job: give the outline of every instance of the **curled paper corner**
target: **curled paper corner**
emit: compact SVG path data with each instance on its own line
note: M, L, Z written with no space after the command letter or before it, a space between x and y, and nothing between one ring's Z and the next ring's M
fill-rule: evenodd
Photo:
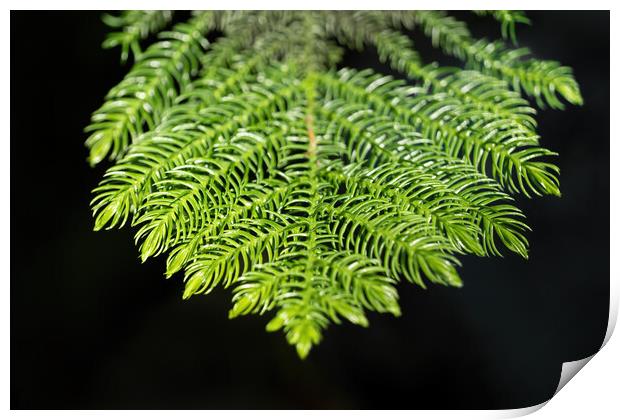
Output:
M500 415L495 418L513 418L525 416L533 413L543 408L585 365L596 355L597 351L591 356L578 360L563 363L560 377L558 385L551 398L543 402L529 407L525 407L517 409L506 410Z
M608 322L606 334L600 348L596 352L589 356L582 359L563 363L560 379L557 387L552 397L556 395L586 364L607 344L613 333L617 320L617 313L618 307L617 302L610 302L610 306Z
M590 356L585 358L574 361L567 362L563 363L562 368L560 379L557 387L552 398L593 358L599 351Z
M606 334L600 348L591 355L582 359L563 363L560 378L556 390L551 398L541 403L529 407L507 410L502 411L500 415L494 418L514 418L528 415L534 413L542 408L557 395L560 390L608 343L615 329L618 312L618 295L610 287L610 302L608 323L607 327Z

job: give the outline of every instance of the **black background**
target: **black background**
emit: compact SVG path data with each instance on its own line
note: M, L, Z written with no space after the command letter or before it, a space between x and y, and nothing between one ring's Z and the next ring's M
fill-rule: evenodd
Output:
M265 333L266 317L246 317L229 321L230 291L220 291L183 302L180 277L165 281L163 257L140 264L131 229L93 233L89 207L90 193L106 167L88 168L82 130L106 93L128 70L119 64L119 51L99 48L107 30L96 12L11 12L11 405L12 409L96 408L350 408L515 408L537 404L551 397L558 383L562 362L590 356L602 343L607 324L609 288L609 12L531 12L532 26L518 28L519 40L541 58L554 59L573 67L585 97L585 106L538 113L542 144L560 153L562 198L518 199L532 227L530 261L511 256L504 258L462 258L463 289L431 287L426 292L408 284L400 285L402 318L370 314L370 329L346 325L332 326L307 360L301 361L280 333ZM499 26L491 19L460 13L476 36L499 37ZM344 65L385 70L372 52L346 54ZM425 37L412 33L424 59L454 63L432 49Z

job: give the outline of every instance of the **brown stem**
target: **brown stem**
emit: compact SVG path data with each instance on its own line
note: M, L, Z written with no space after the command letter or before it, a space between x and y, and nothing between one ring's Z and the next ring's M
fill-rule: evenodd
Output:
M317 141L314 130L314 118L312 114L308 114L305 119L307 130L309 142L307 154L310 159L314 159L316 157L317 147Z

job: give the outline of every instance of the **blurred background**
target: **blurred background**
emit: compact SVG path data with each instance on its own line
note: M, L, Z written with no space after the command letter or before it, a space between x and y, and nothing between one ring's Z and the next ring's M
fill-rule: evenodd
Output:
M11 12L11 409L351 409L516 408L539 404L554 395L563 363L592 355L602 344L607 325L609 296L609 12L530 12L532 26L518 26L519 43L530 48L537 57L557 60L573 68L584 95L585 106L538 112L542 145L560 153L562 198L517 199L531 226L529 261L510 255L503 258L462 257L462 290L433 286L425 291L404 282L399 287L403 315L399 318L371 313L369 329L345 324L328 328L322 343L302 362L280 333L265 333L266 316L227 320L231 291L223 290L183 301L181 276L164 279L164 256L140 263L131 228L95 233L89 207L92 191L109 163L92 169L87 165L83 129L109 89L122 79L129 67L120 65L120 51L99 48L107 31L98 12ZM499 38L500 26L492 19L456 11L456 16L467 21L474 36ZM371 50L347 53L342 65L388 72ZM429 40L416 30L411 34L424 60L457 64L430 46Z

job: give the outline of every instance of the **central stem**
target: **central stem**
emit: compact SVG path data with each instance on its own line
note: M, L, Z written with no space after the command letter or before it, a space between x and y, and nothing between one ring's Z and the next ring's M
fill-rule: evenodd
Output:
M314 113L316 90L316 73L311 72L303 81L306 99L306 112L305 123L307 132L308 142L307 156L312 165L316 167L317 161L318 140L317 138L314 125L315 121Z
M307 130L308 137L309 141L308 149L307 153L310 160L316 159L317 145L317 141L316 136L314 130L314 116L308 112L305 119Z

